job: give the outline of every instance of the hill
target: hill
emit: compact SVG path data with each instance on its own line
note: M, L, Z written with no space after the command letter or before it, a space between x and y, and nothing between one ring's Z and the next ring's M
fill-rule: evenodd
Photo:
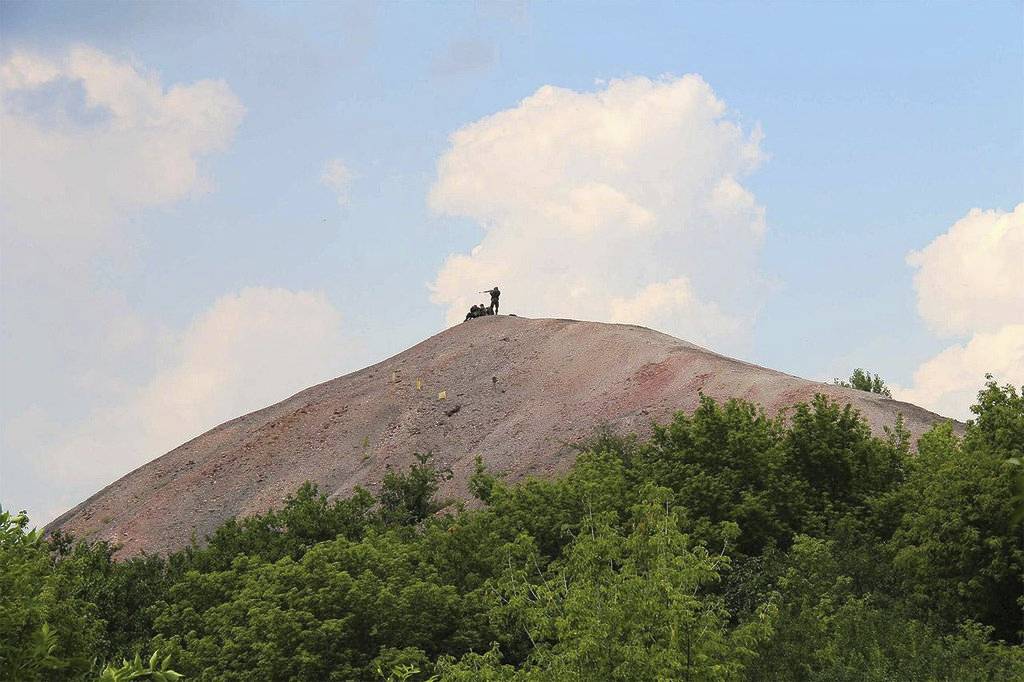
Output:
M914 439L943 417L910 404L859 391L806 380L727 357L644 327L564 320L501 316L481 318L452 327L381 363L309 388L279 403L222 424L119 479L51 523L46 530L64 530L84 538L112 541L122 546L121 556L175 550L213 531L228 517L258 513L278 505L307 479L333 494L344 494L358 485L375 491L388 468L406 468L417 452L433 452L437 464L454 472L440 494L466 497L465 483L477 455L512 482L528 475L549 476L569 469L574 458L572 444L588 437L603 424L621 432L649 433L651 421L666 422L676 410L693 411L701 393L720 400L736 397L760 404L772 415L821 393L858 409L878 435L902 413Z

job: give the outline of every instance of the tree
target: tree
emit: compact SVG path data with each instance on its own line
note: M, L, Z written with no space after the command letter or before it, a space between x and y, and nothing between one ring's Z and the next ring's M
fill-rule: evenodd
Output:
M990 379L973 409L977 418L968 424L963 439L957 437L949 423L941 424L920 439L907 482L897 493L904 513L887 548L893 552L894 564L911 604L937 622L954 623L968 619L993 627L998 638L1017 641L1022 624L1020 608L1024 601L1024 539L1015 521L1016 468L1007 461L1019 456L1024 446L1024 400L1011 386L999 387Z
M840 386L878 394L888 398L892 397L890 390L878 374L872 375L870 372L860 368L856 368L851 375L848 381L844 381L837 378L833 381L834 384Z
M501 604L497 612L508 628L524 631L534 646L525 670L537 679L568 680L738 680L747 663L756 657L756 646L770 635L774 610L770 601L760 606L751 620L733 628L723 601L710 590L730 563L724 554L713 554L678 529L684 518L668 506L672 491L647 484L639 494L643 501L633 507L627 530L618 530L614 515L604 513L586 517L563 556L544 572L534 544L524 535L508 547L508 568L494 583Z
M28 518L24 513L14 514L0 509L0 645L0 679L27 682L70 679L89 670L92 656L100 647L102 623L97 617L95 605L71 595L66 582L54 574L48 547L37 530L27 530Z
M886 682L890 680L938 680L962 682L1021 679L1024 674L1024 649L991 643L991 630L969 621L945 634L936 627L906 614L904 609L875 592L860 593L835 542L800 535L778 569L776 583L779 612L771 638L759 647L759 658L746 678L752 682Z
M438 489L440 482L452 478L450 470L440 471L430 464L432 453L414 455L417 463L412 465L408 473L387 472L384 477L379 498L382 518L388 523L405 524L413 524L418 523L446 506L435 501L434 496Z

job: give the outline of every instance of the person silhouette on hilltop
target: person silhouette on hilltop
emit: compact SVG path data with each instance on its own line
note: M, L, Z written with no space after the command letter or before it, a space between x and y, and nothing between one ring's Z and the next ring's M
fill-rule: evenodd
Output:
M480 293L488 293L491 299L490 306L490 313L494 315L498 314L500 291L496 285L495 287L490 290L482 292Z

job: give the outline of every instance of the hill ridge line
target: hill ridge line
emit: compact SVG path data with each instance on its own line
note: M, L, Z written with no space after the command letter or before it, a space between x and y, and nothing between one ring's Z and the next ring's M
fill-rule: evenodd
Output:
M859 409L877 436L902 413L914 439L942 417L914 405L855 390L813 381L737 359L645 327L578 320L503 316L477 318L445 329L384 360L298 391L285 399L219 424L116 480L50 523L46 531L65 530L85 538L109 540L121 545L121 556L170 551L188 544L194 532L201 539L228 518L267 511L309 479L331 496L345 495L358 485L374 490L388 469L408 466L414 452L430 452L454 473L439 494L465 498L476 455L513 481L530 475L551 476L568 470L575 456L559 443L577 444L604 423L619 431L649 435L652 422L666 423L677 410L692 412L702 394L721 401L733 397L757 403L771 416L819 393Z

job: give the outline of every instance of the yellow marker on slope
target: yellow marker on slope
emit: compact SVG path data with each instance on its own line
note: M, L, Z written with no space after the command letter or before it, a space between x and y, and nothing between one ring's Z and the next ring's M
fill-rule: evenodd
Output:
M422 380L418 378L416 380L416 390L421 390L422 388Z
M446 398L446 391L440 391L438 394L438 399L441 400L445 400Z

